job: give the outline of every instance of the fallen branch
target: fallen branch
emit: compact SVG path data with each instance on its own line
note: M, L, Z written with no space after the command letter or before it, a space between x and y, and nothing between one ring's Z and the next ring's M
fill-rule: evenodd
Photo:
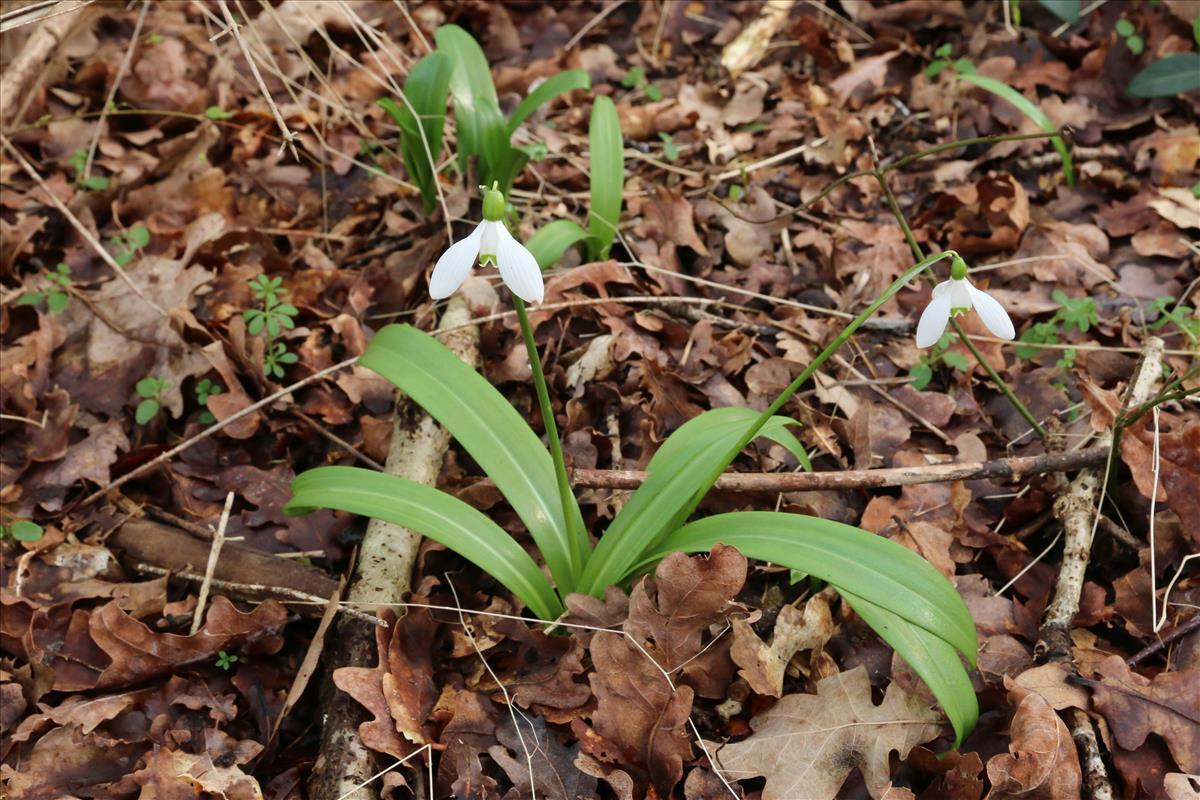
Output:
M332 685L332 670L341 667L368 667L376 662L375 629L355 619L342 618L327 653L326 676L321 692L318 718L323 721L319 756L309 783L309 796L315 800L375 800L379 793L368 783L377 770L374 754L363 745L357 729L364 720L362 706ZM371 519L358 552L354 578L347 596L347 605L356 608L392 607L402 602L411 585L411 577L421 538L416 532L383 520ZM450 439L449 433L410 399L398 393L391 440L383 472L430 485L436 484ZM478 327L469 325L470 313L465 300L460 295L451 300L441 320L442 329L456 328L454 332L441 336L442 342L462 360L473 365L478 361Z
M74 27L90 20L92 13L82 14L72 13L89 6L89 2L77 1L72 4L60 3L29 21L44 20L31 34L15 57L6 66L0 79L0 120L7 121L33 75L41 70L44 63L51 56ZM6 29L26 23L22 20L12 19L10 24L6 21ZM20 108L22 112L28 105L27 101ZM19 123L20 119L13 119L13 124Z
M1092 543L1100 518L1098 494L1102 491L1108 478L1107 464L1103 473L1097 468L1083 469L1073 481L1063 484L1052 509L1062 525L1065 540L1063 558L1053 596L1044 617L1035 651L1042 662L1067 662L1073 671L1070 630L1073 619L1078 612L1086 570L1089 563ZM1084 782L1091 800L1113 800L1113 791L1092 721L1086 712L1074 710L1067 716L1071 734L1079 749ZM1130 409L1138 409L1150 399L1155 385L1161 376L1164 345L1161 339L1151 336L1143 345L1141 358L1114 424L1119 424ZM1098 437L1098 448L1108 452L1113 446L1114 434L1111 427Z
M809 473L799 472L771 473L724 473L715 483L715 490L738 492L776 492L876 488L967 480L994 479L1019 479L1027 475L1069 471L1102 465L1109 455L1106 446L1076 451L1036 456L1004 458L986 462L935 464L925 466ZM647 472L636 470L577 469L571 472L574 485L583 488L636 489L645 481Z

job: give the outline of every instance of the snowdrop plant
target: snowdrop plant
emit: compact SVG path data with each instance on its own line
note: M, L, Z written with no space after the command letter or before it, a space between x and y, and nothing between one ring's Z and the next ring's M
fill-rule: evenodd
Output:
M505 199L494 183L492 188L485 191L482 210L483 219L469 235L450 246L436 263L429 286L432 299L444 299L456 291L476 264L497 268L505 285L523 302L540 303L544 295L544 284L537 260L529 250L513 237L504 224Z
M917 347L927 348L936 344L941 338L951 318L965 314L974 308L987 329L994 335L1002 339L1011 340L1015 339L1015 330L1012 322L1002 305L986 291L975 288L967 276L968 268L963 259L955 254L952 262L950 279L937 284L932 291L931 300L919 319L916 335Z
M335 466L312 469L295 478L287 513L303 513L323 506L402 524L462 555L510 590L538 619L552 621L564 612L566 595L577 592L600 597L609 585L627 585L672 552L708 552L717 542L733 546L748 556L809 574L836 587L846 603L911 665L938 698L960 742L978 718L977 702L963 660L974 665L977 645L974 623L955 587L920 555L891 540L840 522L799 514L758 511L727 513L691 519L713 483L751 442L764 437L789 449L807 468L807 455L790 428L799 423L779 413L785 404L867 319L914 277L953 253L942 253L915 263L834 338L764 411L734 407L709 410L685 423L663 442L647 466L647 479L626 501L593 547L565 468L555 418L534 337L519 291L513 301L527 350L546 437L545 444L497 388L430 335L408 325L390 325L377 333L359 362L385 377L445 426L488 476L524 523L544 566L495 521L456 497L426 485L356 467ZM502 201L489 192L483 222L470 237L453 245L435 269L436 293L450 292L481 259L505 269L506 235L496 211Z

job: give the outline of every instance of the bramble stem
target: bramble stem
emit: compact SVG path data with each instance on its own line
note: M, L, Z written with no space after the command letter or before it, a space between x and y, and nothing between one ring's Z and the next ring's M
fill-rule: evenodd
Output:
M577 502L571 490L559 434L539 354L524 302L519 297L513 296L513 301L527 351L539 404L554 465L562 509L569 542L570 567L573 579L578 579L583 567L586 537L582 527ZM559 587L559 591L564 594L574 587Z

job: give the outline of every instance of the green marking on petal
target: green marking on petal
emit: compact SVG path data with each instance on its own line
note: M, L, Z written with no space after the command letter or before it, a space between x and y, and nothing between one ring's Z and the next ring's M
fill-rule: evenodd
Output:
M480 266L486 266L490 264L495 267L498 267L498 257L494 254L484 253L480 253L478 262Z
M951 307L950 312L952 317L956 317L961 316L966 314L971 309L964 307Z

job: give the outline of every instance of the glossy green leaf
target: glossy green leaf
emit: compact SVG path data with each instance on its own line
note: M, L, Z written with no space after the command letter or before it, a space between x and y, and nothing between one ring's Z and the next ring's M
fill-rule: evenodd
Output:
M997 80L972 72L967 73L960 71L957 78L994 94L1014 106L1044 130L1051 133L1057 132L1058 129L1041 108L1015 89ZM1062 159L1063 171L1068 185L1075 185L1076 181L1073 163L1068 147L1060 136L1053 136L1050 140Z
M542 619L554 619L562 612L562 606L546 578L531 557L501 528L485 515L455 497L423 484L378 472L354 467L322 467L300 474L292 483L293 496L283 509L287 514L301 514L319 508L332 508L391 522L408 528L447 547L475 564L498 580Z
M942 638L908 622L887 609L839 587L839 592L859 616L905 659L935 695L955 730L955 747L960 746L963 739L974 728L979 716L978 702L971 681L954 648Z
M484 185L490 186L495 182L506 197L509 193L513 179L528 160L528 155L511 147L509 132L503 116L498 106L492 100L484 98L477 101L475 118L479 149L483 160L479 171Z
M438 51L446 53L454 60L455 65L450 84L456 107L455 117L458 139L458 161L460 170L465 171L469 156L480 154L477 114L477 104L480 99L490 100L495 107L499 108L499 102L486 57L474 38L457 25L443 25L436 30L435 37Z
M392 382L447 428L498 487L528 528L561 592L573 591L581 567L572 556L551 457L542 442L504 396L486 380L433 337L408 325L389 325L376 334L359 362ZM568 513L580 514L577 505Z
M445 53L435 52L422 57L410 71L403 87L408 103L398 103L386 97L377 102L395 119L402 132L401 149L408 172L421 191L426 213L431 213L437 204L437 194L435 168L441 150L449 85L455 66L453 59Z
M551 222L538 229L525 245L534 256L539 266L544 272L556 263L569 248L586 239L588 234L574 220L560 219Z
M1125 91L1131 95L1144 98L1170 96L1186 93L1200 89L1200 53L1190 52L1167 55L1151 64L1135 76Z
M612 100L605 96L597 96L593 104L589 129L590 174L591 206L589 212L589 253L593 260L607 258L614 240L620 215L624 185L624 168L623 143L618 116Z
M558 73L548 78L531 91L517 107L508 121L508 131L510 135L537 109L554 98L574 90L591 88L590 78L587 72L581 69L573 69Z
M599 596L607 586L621 582L647 552L656 551L659 542L683 523L709 487L706 480L715 462L723 458L757 419L758 413L751 409L729 407L708 411L688 421L665 440L647 466L647 478L625 503L598 542L584 570L579 591ZM812 469L802 445L786 428L796 422L782 415L770 419L758 433L761 437L776 441L794 452L807 469Z
M691 552L708 551L717 541L736 547L747 556L806 572L877 605L947 641L974 666L977 647L975 625L955 587L930 564L914 552L890 540L843 523L797 514L752 511L714 515L689 523L670 534L637 567L639 571L676 550Z
M1078 21L1081 13L1081 4L1080 0L1039 0L1041 5L1061 20L1073 24Z

